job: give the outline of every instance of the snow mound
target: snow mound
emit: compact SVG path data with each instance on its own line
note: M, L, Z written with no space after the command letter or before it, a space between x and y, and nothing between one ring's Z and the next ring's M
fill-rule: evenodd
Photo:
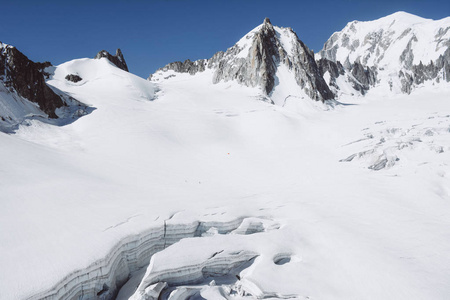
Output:
M86 95L90 92L98 98L109 98L113 95L118 98L127 99L154 100L156 88L153 84L133 74L127 72L118 68L106 58L94 59L83 58L71 61L62 64L51 70L51 77L47 83L52 86L73 93ZM78 75L82 79L77 82L73 82L66 79L66 75ZM97 104L91 100L91 104L95 106Z

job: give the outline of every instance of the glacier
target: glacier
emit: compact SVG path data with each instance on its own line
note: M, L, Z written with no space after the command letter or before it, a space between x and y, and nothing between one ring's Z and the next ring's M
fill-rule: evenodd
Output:
M50 88L79 101L90 112L60 127L34 118L20 125L10 134L0 133L1 180L0 241L0 299L133 299L348 299L446 299L450 293L449 220L450 108L449 99L450 87L446 81L425 80L406 93L376 82L388 78L360 60L334 69L332 63L307 61L327 85L335 72L335 86L329 85L336 99L314 99L298 82L295 69L286 62L302 44L290 29L273 26L266 21L247 35L216 61L248 63L249 49L263 45L252 43L261 28L274 33L271 45L262 52L276 49L273 89L267 94L266 85L246 83L232 78L214 81L218 69L208 67L205 61L175 63L156 72L148 81L119 68L106 57L76 59L48 69ZM82 79L75 82L65 78L72 74ZM313 58L305 47L306 54L295 58ZM436 24L421 19L411 18L419 23ZM360 78L367 73L366 83Z

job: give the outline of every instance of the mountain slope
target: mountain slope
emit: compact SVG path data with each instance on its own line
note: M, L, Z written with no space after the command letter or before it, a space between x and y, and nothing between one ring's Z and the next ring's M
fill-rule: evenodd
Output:
M226 82L232 80L250 87L259 87L264 95L277 104L282 105L288 96L305 97L315 100L324 101L334 99L334 96L320 74L312 52L304 43L300 41L294 31L289 28L280 28L271 24L270 20L266 18L263 24L252 30L232 47L225 52L218 52L211 59L192 62L188 60L183 63L177 62L169 64L155 73L163 77L162 73L171 70L178 72L186 72L192 75L210 68L214 71L212 82L217 83L222 81ZM282 85L287 83L290 91L283 90ZM149 79L158 80L153 74Z
M435 21L419 17L403 12L398 12L374 21L363 22L355 21L348 23L342 31L334 33L324 45L323 49L318 53L317 57L340 63L348 69L355 63L374 69L377 74L378 83L395 92L411 92L413 87L422 84L426 81L441 82L439 81L450 82L450 17Z

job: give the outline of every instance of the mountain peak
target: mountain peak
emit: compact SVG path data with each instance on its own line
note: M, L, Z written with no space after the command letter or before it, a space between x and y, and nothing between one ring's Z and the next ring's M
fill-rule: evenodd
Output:
M426 21L431 19L429 19L423 18L413 14L403 11L399 11L374 21L385 20L396 20L404 22L413 23L421 22Z
M341 63L348 69L355 64L374 69L381 84L385 86L386 90L392 90L409 93L414 86L421 84L426 80L447 80L450 71L446 66L450 64L450 52L449 48L450 42L450 18L439 20L427 19L401 11L376 20L364 22L352 21L341 31L335 32L325 44L323 49L319 52L318 57Z
M319 100L323 101L333 99L334 96L319 73L312 51L301 41L292 29L273 26L268 18L265 18L264 23L251 31L220 57L220 62L212 64L218 66L214 74L213 82L235 80L244 85L261 87L264 93L276 103L283 102L286 97L280 96L280 77L292 79L291 92L293 86L297 92L314 100Z
M214 70L212 81L216 83L232 80L249 87L260 87L266 99L270 99L274 103L282 105L288 95L297 94L299 98L304 97L322 101L333 99L334 95L321 76L312 51L300 40L292 29L273 26L268 18L265 18L263 24L256 27L243 37L233 46L225 52L218 52L211 59L193 62L189 61L172 63L159 70L163 72L170 70L178 72L194 74L203 71L207 68ZM289 78L289 87L285 88L280 85L281 78Z

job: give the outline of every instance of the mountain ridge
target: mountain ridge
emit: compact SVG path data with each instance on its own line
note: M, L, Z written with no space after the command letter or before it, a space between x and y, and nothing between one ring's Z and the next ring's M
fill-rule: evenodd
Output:
M273 26L268 18L244 36L234 45L225 51L219 51L208 59L170 63L150 75L148 79L158 81L154 74L161 74L170 70L179 73L188 73L193 75L211 68L214 72L211 82L216 83L233 80L246 86L261 88L264 95L273 103L281 104L286 97L293 96L291 92L277 90L277 78L295 78L296 84L289 84L289 90L296 90L298 85L302 91L294 91L294 96L324 101L338 99L343 95L364 95L371 90L379 88L390 93L408 93L426 82L437 83L450 81L450 17L435 21L401 11L372 21L351 21L340 31L335 32L325 43L323 49L315 54L302 42L291 28ZM285 65L287 69L281 74L277 74Z
M364 95L374 89L380 89L388 93L410 93L416 88L424 84L437 84L450 82L450 17L439 20L426 19L404 12L399 12L371 21L351 21L340 31L335 32L324 45L323 49L316 54L303 43L292 28L274 26L268 18L225 51L216 52L210 59L169 63L149 76L148 80L156 82L173 76L164 74L168 72L196 74L208 70L212 71L210 82L215 83L233 81L248 87L258 87L261 91L260 99L277 105L284 106L288 98L299 99L306 98L324 102L337 99L344 95ZM58 120L58 111L82 104L74 102L68 97L46 85L53 67L49 62L41 63L34 63L14 47L1 43L0 70L2 103L0 111L2 131L10 131L28 118L38 117L44 120ZM94 58L99 59L105 58L115 66L128 72L128 68L120 48L114 56L102 49ZM66 80L74 83L83 82L83 78L76 74L66 74Z

